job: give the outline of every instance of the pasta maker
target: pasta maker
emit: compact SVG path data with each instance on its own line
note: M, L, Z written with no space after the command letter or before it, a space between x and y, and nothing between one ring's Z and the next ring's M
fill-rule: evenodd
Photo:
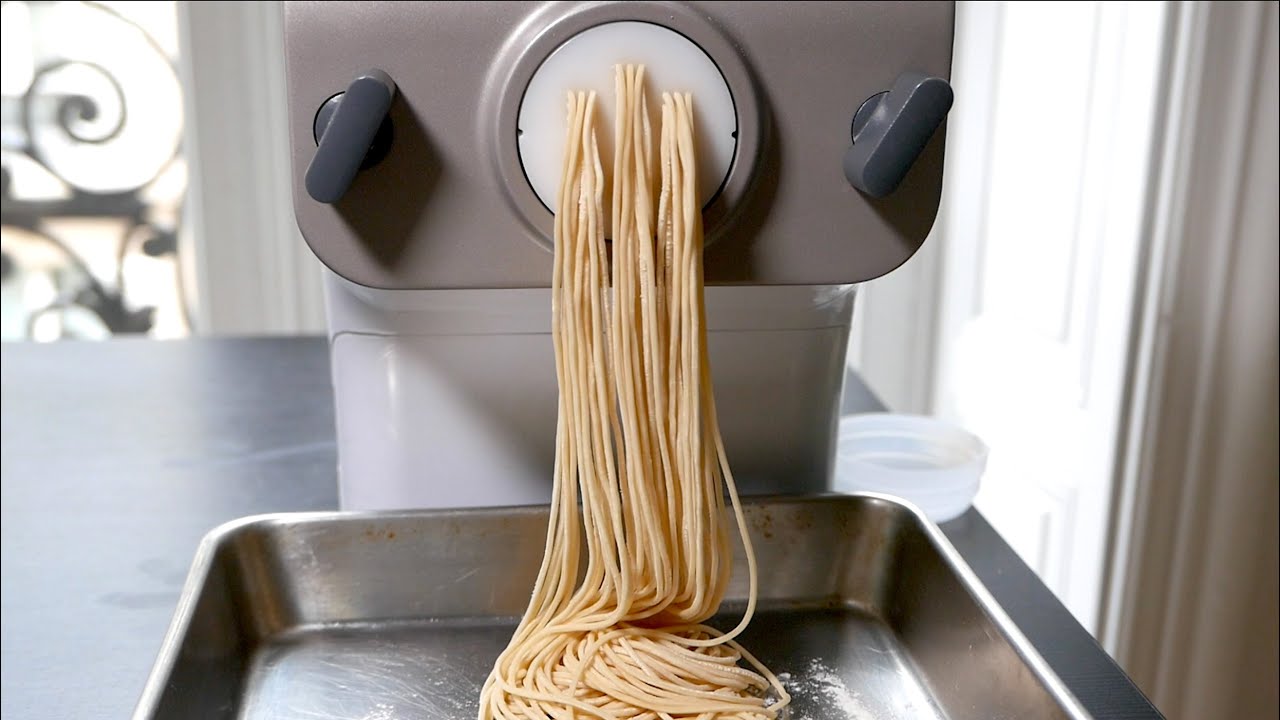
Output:
M613 67L621 62L646 65L652 111L662 90L693 93L704 223L708 339L717 405L731 465L744 494L811 494L830 487L851 314L858 284L890 272L916 253L934 222L940 198L954 20L953 2L636 2L285 2L287 89L296 218L305 240L323 264L335 400L341 497L344 509L437 508L542 504L550 498L557 392L550 328L551 240L568 90L597 90L603 117L597 128L606 173L612 154Z

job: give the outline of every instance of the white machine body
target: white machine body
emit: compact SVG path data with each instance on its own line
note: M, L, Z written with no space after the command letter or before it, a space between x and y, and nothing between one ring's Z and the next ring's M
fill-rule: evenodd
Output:
M551 233L568 90L597 90L603 116L597 129L608 166L615 63L646 65L652 111L663 91L691 92L694 100L706 234L707 325L716 402L732 470L744 494L808 494L830 487L848 336L857 285L895 269L916 251L931 228L939 200L953 28L954 3L737 3L644 1L636 2L285 2L286 52L296 215L304 237L324 265L343 509L441 508L541 504L550 500L557 394L551 328Z
M326 288L331 334L342 507L352 509L540 504L549 500L555 431L557 391L551 334L549 289L381 291L356 286L330 273ZM707 289L709 345L719 417L736 478L745 494L810 493L826 489L834 460L834 438L854 294L854 286L715 288Z

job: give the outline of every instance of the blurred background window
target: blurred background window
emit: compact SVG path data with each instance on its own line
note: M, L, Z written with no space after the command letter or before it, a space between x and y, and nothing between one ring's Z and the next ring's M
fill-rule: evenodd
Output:
M179 270L178 243L187 184L187 167L182 154L183 98L177 68L179 48L175 2L8 2L0 5L3 112L2 334L4 340L78 338L95 339L118 335L184 336L189 328Z
M1171 718L1225 715L1231 697L1241 718L1275 706L1275 645L1257 645L1261 660L1242 656L1243 640L1275 633L1276 413L1276 353L1277 146L1280 28L1277 2L1092 2L958 2L945 189L933 236L904 267L859 289L848 361L894 410L937 415L978 432L993 450L977 503L983 514ZM4 341L246 335L325 334L321 266L300 235L293 215L293 165L283 48L284 16L280 0L249 2L1 2L3 119L2 333ZM309 109L293 129L310 134ZM335 92L350 78L330 77Z

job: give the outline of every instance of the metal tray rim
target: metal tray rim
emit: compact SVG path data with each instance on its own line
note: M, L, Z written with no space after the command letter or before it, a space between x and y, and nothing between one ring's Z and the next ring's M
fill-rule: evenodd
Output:
M199 542L171 621L131 720L149 720L159 702L167 680L176 664L182 640L189 630L200 591L204 585L219 547L230 538L247 528L276 525L337 521L384 521L391 518L472 517L487 515L540 514L546 512L547 505L525 505L476 508L398 510L382 511L316 511L261 513L230 520L211 529ZM826 493L801 496L763 496L744 499L743 504L826 502L864 498L897 506L914 518L924 534L954 570L959 581L1052 696L1074 718L1085 720L1092 717L1007 614L937 525L912 503L896 496L870 492Z

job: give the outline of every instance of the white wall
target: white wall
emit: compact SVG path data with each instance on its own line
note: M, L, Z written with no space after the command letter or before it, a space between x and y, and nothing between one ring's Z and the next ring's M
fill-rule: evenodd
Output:
M1106 644L1170 719L1276 717L1280 699L1277 693L1277 511L1280 464L1277 411L1280 305L1277 287L1280 241L1277 195L1280 190L1280 46L1276 3L1180 3L1178 47L1170 81L1169 126L1160 165L1161 191L1153 212L1151 274L1134 379L1138 389L1124 504L1130 526L1117 536L1116 573L1109 612L1115 618Z
M186 92L187 154L191 168L184 256L195 334L258 334L323 332L325 327L320 266L298 232L292 207L285 88L281 2L179 2L181 49L179 64Z

